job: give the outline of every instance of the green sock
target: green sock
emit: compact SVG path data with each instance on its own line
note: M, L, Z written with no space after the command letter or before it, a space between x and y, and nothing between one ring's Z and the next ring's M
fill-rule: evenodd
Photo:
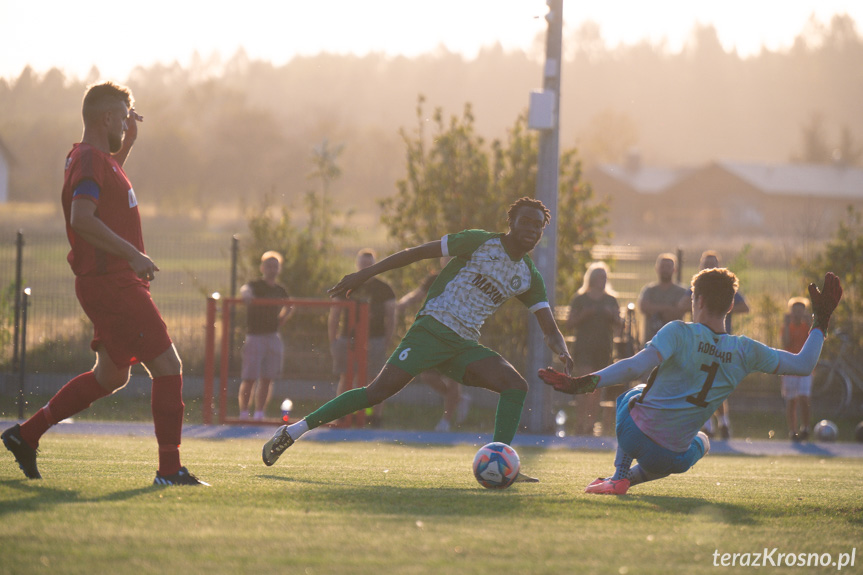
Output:
M313 429L321 425L335 420L364 408L370 407L365 387L349 390L339 395L305 417L305 421L309 424L309 429Z
M500 395L496 413L493 441L500 442L510 445L517 431L523 407L527 392L522 390L513 389L503 391Z

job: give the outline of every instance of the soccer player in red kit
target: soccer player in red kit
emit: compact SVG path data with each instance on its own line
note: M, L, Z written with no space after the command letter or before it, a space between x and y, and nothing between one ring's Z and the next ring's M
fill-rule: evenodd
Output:
M2 434L2 442L14 455L24 474L31 479L41 479L36 460L39 439L51 426L87 408L95 401L125 386L129 379L131 365L142 362L152 378L152 410L159 455L159 465L154 485L206 485L181 465L179 452L184 411L182 396L182 364L159 312L150 296L149 285L159 268L145 253L136 196L123 168L137 135L137 123L144 119L132 109L132 95L128 88L108 82L88 87L82 105L84 130L81 142L76 144L66 158L62 199L68 239L71 246L68 261L76 277L76 294L83 309L94 325L94 335L91 345L97 356L93 369L72 379L43 407L23 424L11 427Z

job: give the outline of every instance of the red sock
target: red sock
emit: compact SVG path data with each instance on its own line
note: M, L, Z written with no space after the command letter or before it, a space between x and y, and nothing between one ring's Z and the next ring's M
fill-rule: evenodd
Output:
M21 426L21 436L31 447L36 448L42 435L52 426L61 421L86 409L96 400L111 393L99 384L93 372L89 371L73 378L54 395L49 402Z
M177 473L181 467L179 451L184 413L184 405L182 397L182 374L153 377L151 404L156 437L159 448L159 474L164 476Z

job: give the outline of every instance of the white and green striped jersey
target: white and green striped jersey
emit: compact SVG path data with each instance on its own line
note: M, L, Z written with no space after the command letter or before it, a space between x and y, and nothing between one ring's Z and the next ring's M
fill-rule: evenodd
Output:
M476 340L480 337L480 330L486 319L511 297L517 297L532 313L549 305L544 282L528 254L514 261L506 251L501 241L502 233L494 233L482 230L466 230L445 236L441 239L443 256L454 256L431 286L424 304L417 316L429 315L465 339Z

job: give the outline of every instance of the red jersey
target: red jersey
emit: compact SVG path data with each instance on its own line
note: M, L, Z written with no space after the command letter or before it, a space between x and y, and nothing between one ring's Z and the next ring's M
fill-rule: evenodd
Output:
M797 323L792 321L788 326L789 336L789 340L786 349L786 351L797 354L801 351L808 337L810 330L810 326L808 323L804 322Z
M140 219L135 195L130 182L122 168L112 156L86 143L76 143L66 158L62 199L67 235L71 248L67 260L76 276L91 276L131 270L129 263L124 259L96 248L77 234L70 225L72 201L93 201L96 205L96 215L109 229L145 254ZM83 180L92 180L99 188L98 197L88 194L72 195L77 187Z

